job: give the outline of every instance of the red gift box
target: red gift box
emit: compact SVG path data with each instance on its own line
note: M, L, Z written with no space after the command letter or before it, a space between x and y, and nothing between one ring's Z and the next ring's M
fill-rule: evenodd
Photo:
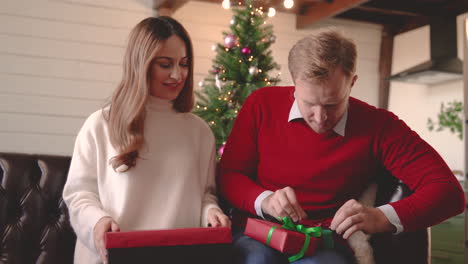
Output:
M231 257L231 244L232 240L231 229L226 227L216 228L191 228L160 230L131 231L121 232L110 232L106 233L106 247L108 251L109 264L126 263L225 263L230 261Z
M304 245L306 238L305 234L294 231L281 228L282 225L271 222L252 218L248 218L244 234L262 243L266 244L269 232L272 227L279 227L274 230L270 242L269 246L281 252L289 254L297 254L300 252ZM315 252L320 238L318 238L311 236L309 246L303 255L308 256L312 256Z

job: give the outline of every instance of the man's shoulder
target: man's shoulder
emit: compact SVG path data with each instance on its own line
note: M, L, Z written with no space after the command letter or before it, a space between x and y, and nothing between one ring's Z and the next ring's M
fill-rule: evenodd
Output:
M366 113L370 114L383 115L390 114L390 112L389 111L385 109L379 108L366 102L365 102L353 97L350 97L349 100L350 104L350 108L354 111L359 111L361 115L362 114Z
M256 105L257 104L265 104L267 105L272 104L276 105L284 102L291 101L288 99L294 98L294 87L290 86L269 86L267 87L260 88L256 90L249 96L250 101L254 101Z
M353 97L350 97L349 101L350 105L350 114L358 118L357 119L367 123L367 124L372 123L380 123L388 121L392 119L398 119L398 117L393 113L385 109L376 107L376 106L370 104Z
M263 87L256 90L251 94L254 96L261 96L272 97L284 95L287 95L294 92L294 87L292 86L266 86L268 87Z

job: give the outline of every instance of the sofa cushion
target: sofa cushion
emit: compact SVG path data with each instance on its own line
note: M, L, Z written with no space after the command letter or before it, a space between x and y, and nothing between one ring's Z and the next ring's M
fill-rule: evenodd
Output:
M0 263L73 263L73 255L76 237L70 225L67 208L62 199L62 192L66 179L70 162L70 157L5 153L0 153L0 241Z

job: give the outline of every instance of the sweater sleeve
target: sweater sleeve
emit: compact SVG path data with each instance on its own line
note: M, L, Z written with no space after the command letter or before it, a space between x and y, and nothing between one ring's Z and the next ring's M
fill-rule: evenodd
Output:
M255 182L259 157L257 147L257 137L261 115L260 105L257 101L257 93L253 92L247 99L240 110L225 146L224 152L220 161L219 174L220 190L222 195L235 207L248 212L252 214L256 214L254 203L258 196L266 190Z
M376 151L386 169L408 186L414 193L408 197L389 204L394 208L400 219L405 231L409 231L428 227L439 223L448 218L463 212L465 207L465 200L464 193L458 181L442 158L433 148L406 125L403 121L398 119L395 115L391 114L377 137Z
M216 193L215 175L216 159L215 140L211 130L208 128L207 132L205 133L209 135L209 141L201 141L203 145L202 150L200 154L201 170L201 175L206 178L206 183L204 187L203 198L202 202L201 225L203 227L207 227L209 223L208 220L208 213L209 209L214 208L219 208Z
M97 176L97 151L95 143L96 138L90 118L88 118L77 136L68 176L63 193L63 198L68 207L71 224L79 240L89 249L97 254L95 249L93 232L94 227L98 220L105 216L109 216L102 208L99 196Z

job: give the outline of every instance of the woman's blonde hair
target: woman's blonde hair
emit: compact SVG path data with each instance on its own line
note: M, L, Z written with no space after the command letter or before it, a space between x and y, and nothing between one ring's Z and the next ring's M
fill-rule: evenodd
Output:
M163 16L159 17L150 17L143 20L134 27L130 34L123 62L123 77L111 98L109 112L107 116L111 144L118 151L117 155L111 158L110 163L114 170L122 165L126 165L128 169L135 166L140 150L144 143L144 124L146 113L145 106L150 94L150 74L152 63L157 53L168 38L175 35L181 38L185 44L189 67L188 74L183 89L173 103L174 109L179 112L191 112L194 103L193 92L193 47L188 33L180 23L169 17Z
M306 79L314 79L320 81L327 81L330 73L338 67L350 78L355 73L357 53L355 43L350 39L345 37L336 30L330 27L315 34L310 35L298 41L289 52L288 61L288 67L294 81L299 78Z

